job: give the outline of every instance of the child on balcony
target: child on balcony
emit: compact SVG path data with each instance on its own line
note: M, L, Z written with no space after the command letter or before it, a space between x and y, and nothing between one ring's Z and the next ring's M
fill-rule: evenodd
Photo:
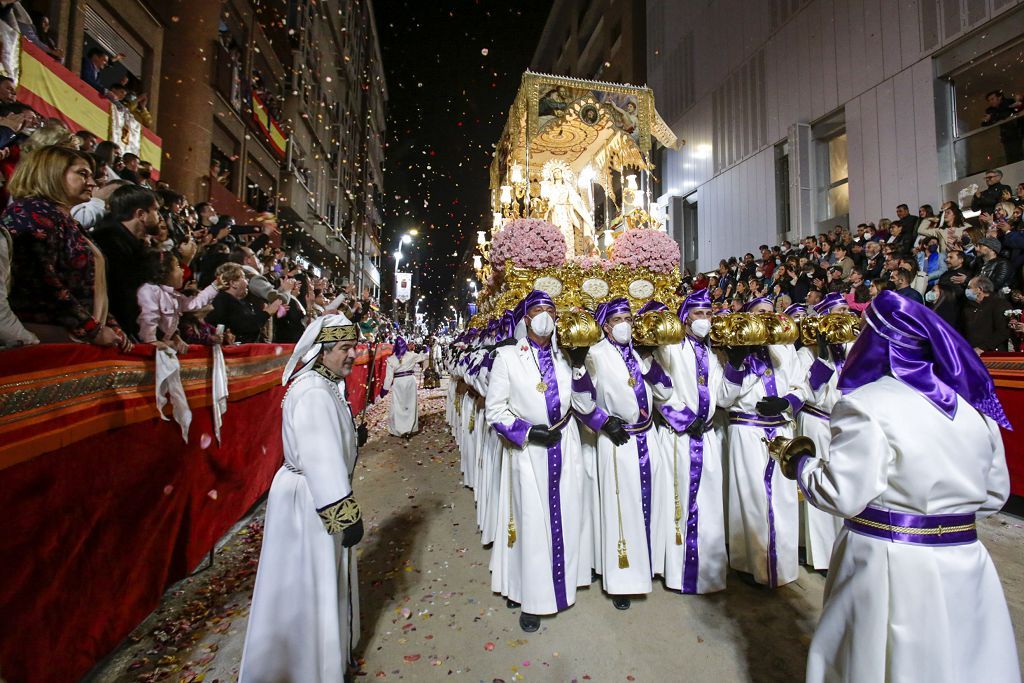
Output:
M138 288L137 297L140 310L138 321L140 340L160 347L167 346L182 354L187 352L188 348L179 331L179 324L183 313L197 311L210 303L219 291L214 283L194 296L187 296L179 291L183 284L183 272L177 256L170 251L152 250L148 254L145 269L148 282ZM212 343L220 343L220 339L211 339Z

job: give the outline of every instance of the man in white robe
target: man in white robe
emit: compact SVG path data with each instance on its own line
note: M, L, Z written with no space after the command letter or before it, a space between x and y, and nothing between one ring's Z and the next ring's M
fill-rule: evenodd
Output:
M806 681L899 681L1017 683L1021 680L1015 640L1002 586L987 550L977 539L976 520L1000 510L1009 493L1009 481L1000 428L1010 428L986 367L960 335L929 309L889 291L882 291L865 312L867 324L850 353L838 386L844 393L831 412L832 437L827 458L797 453L779 464L787 476L796 478L807 499L819 508L847 519L835 545L826 584L823 612L810 647Z
M673 409L671 381L654 358L644 359L634 350L632 340L632 314L627 301L620 298L600 305L596 317L607 337L592 347L570 351L574 365L573 402L581 420L599 436L595 447L598 472L601 537L600 549L603 586L618 610L629 609L631 602L630 596L651 593L653 576L664 571L666 528L672 511L669 496L669 482L662 469L664 459L663 444L652 428L655 401Z
M521 604L520 627L528 633L538 630L541 616L565 610L575 603L578 573L580 532L582 527L582 465L577 424L572 417L572 370L553 342L556 310L551 298L543 292L533 291L524 300L526 336L514 344L496 348L486 400L488 421L502 438L509 453L511 506L508 536L507 599Z
M282 402L282 434L285 462L273 480L268 497L264 536L240 670L240 683L279 683L284 680L307 683L341 683L359 636L358 578L353 547L363 536L361 512L352 492L351 477L357 457L357 441L365 441L365 428L357 429L344 396L343 382L353 364L359 328L342 315L328 315L317 319L304 333L283 373L286 384L297 366L301 365Z
M390 434L408 439L419 430L418 417L418 380L415 372L428 361L425 355L410 350L405 339L399 336L394 344L392 355L386 359L386 373L381 392L381 397L393 392L389 413L388 430Z
M685 407L686 421L679 432L671 428L664 429L665 449L669 457L669 476L673 489L674 525L670 526L666 548L665 586L686 594L707 593L723 590L726 586L727 560L723 495L722 444L714 431L712 419L724 388L723 369L708 343L712 310L708 292L704 289L689 295L680 307L678 314L685 327L686 335L679 345L659 347L655 352L655 357L671 378L676 401Z
M797 420L797 430L800 435L810 438L815 444L816 452L827 458L831 438L830 417L833 407L841 395L838 388L838 381L851 344L830 345L819 339L819 343L815 348L804 347L799 350L800 366L805 375L809 391L808 400L801 408ZM842 526L843 519L819 509L805 500L801 505L802 525L805 547L806 563L818 571L827 570L835 540ZM837 293L830 293L813 307L816 315L825 315L831 313L849 313L850 309L844 297Z
M773 346L728 349L729 365L723 372L726 381L722 404L729 409L728 446L729 468L729 543L730 567L751 576L756 583L774 588L796 580L799 574L798 544L799 540L798 496L796 487L778 472L764 442L779 436L792 437L792 416L803 403L800 372L795 366L796 354ZM749 301L743 312L766 313L774 311L771 299L759 298Z

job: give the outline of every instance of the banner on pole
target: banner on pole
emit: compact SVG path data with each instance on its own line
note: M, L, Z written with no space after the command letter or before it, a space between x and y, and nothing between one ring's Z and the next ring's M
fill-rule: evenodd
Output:
M411 297L411 273L396 273L396 278L395 295L397 300L403 303L408 302Z

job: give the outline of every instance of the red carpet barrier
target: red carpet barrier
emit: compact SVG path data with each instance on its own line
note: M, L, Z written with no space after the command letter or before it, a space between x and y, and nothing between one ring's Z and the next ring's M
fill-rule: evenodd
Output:
M0 538L0 675L7 683L66 682L81 678L157 606L165 588L183 577L202 560L216 541L266 492L283 457L280 436L281 374L293 347L267 344L225 347L230 396L219 446L213 436L211 405L211 350L196 346L180 359L182 381L194 416L186 446L176 423L160 421L155 408L153 348L141 346L130 356L85 345L51 345L0 352L0 516L5 526ZM346 389L356 414L365 402L370 358L363 346ZM378 347L373 396L377 395L390 345Z
M1011 483L1011 493L1016 496L1024 496L1024 354L1016 353L989 353L982 357L994 379L998 396L1015 431L1011 432L1003 431L1003 441L1005 448Z

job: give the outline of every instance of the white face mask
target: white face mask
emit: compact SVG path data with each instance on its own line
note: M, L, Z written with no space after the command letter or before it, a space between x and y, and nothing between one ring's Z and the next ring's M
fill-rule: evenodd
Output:
M763 271L757 270L759 271L755 271L755 274L757 278L762 278L764 275Z
M530 325L532 332L538 336L543 338L550 337L554 331L555 327L555 322L551 315L547 312L542 312L532 318Z
M711 320L704 318L691 321L690 326L692 333L699 338L703 338L707 336L711 328Z
M208 219L209 222L211 226L216 226L219 221L219 215L214 215Z
M613 326L611 333L614 340L621 345L627 345L631 339L631 335L632 327L630 322L619 322Z

